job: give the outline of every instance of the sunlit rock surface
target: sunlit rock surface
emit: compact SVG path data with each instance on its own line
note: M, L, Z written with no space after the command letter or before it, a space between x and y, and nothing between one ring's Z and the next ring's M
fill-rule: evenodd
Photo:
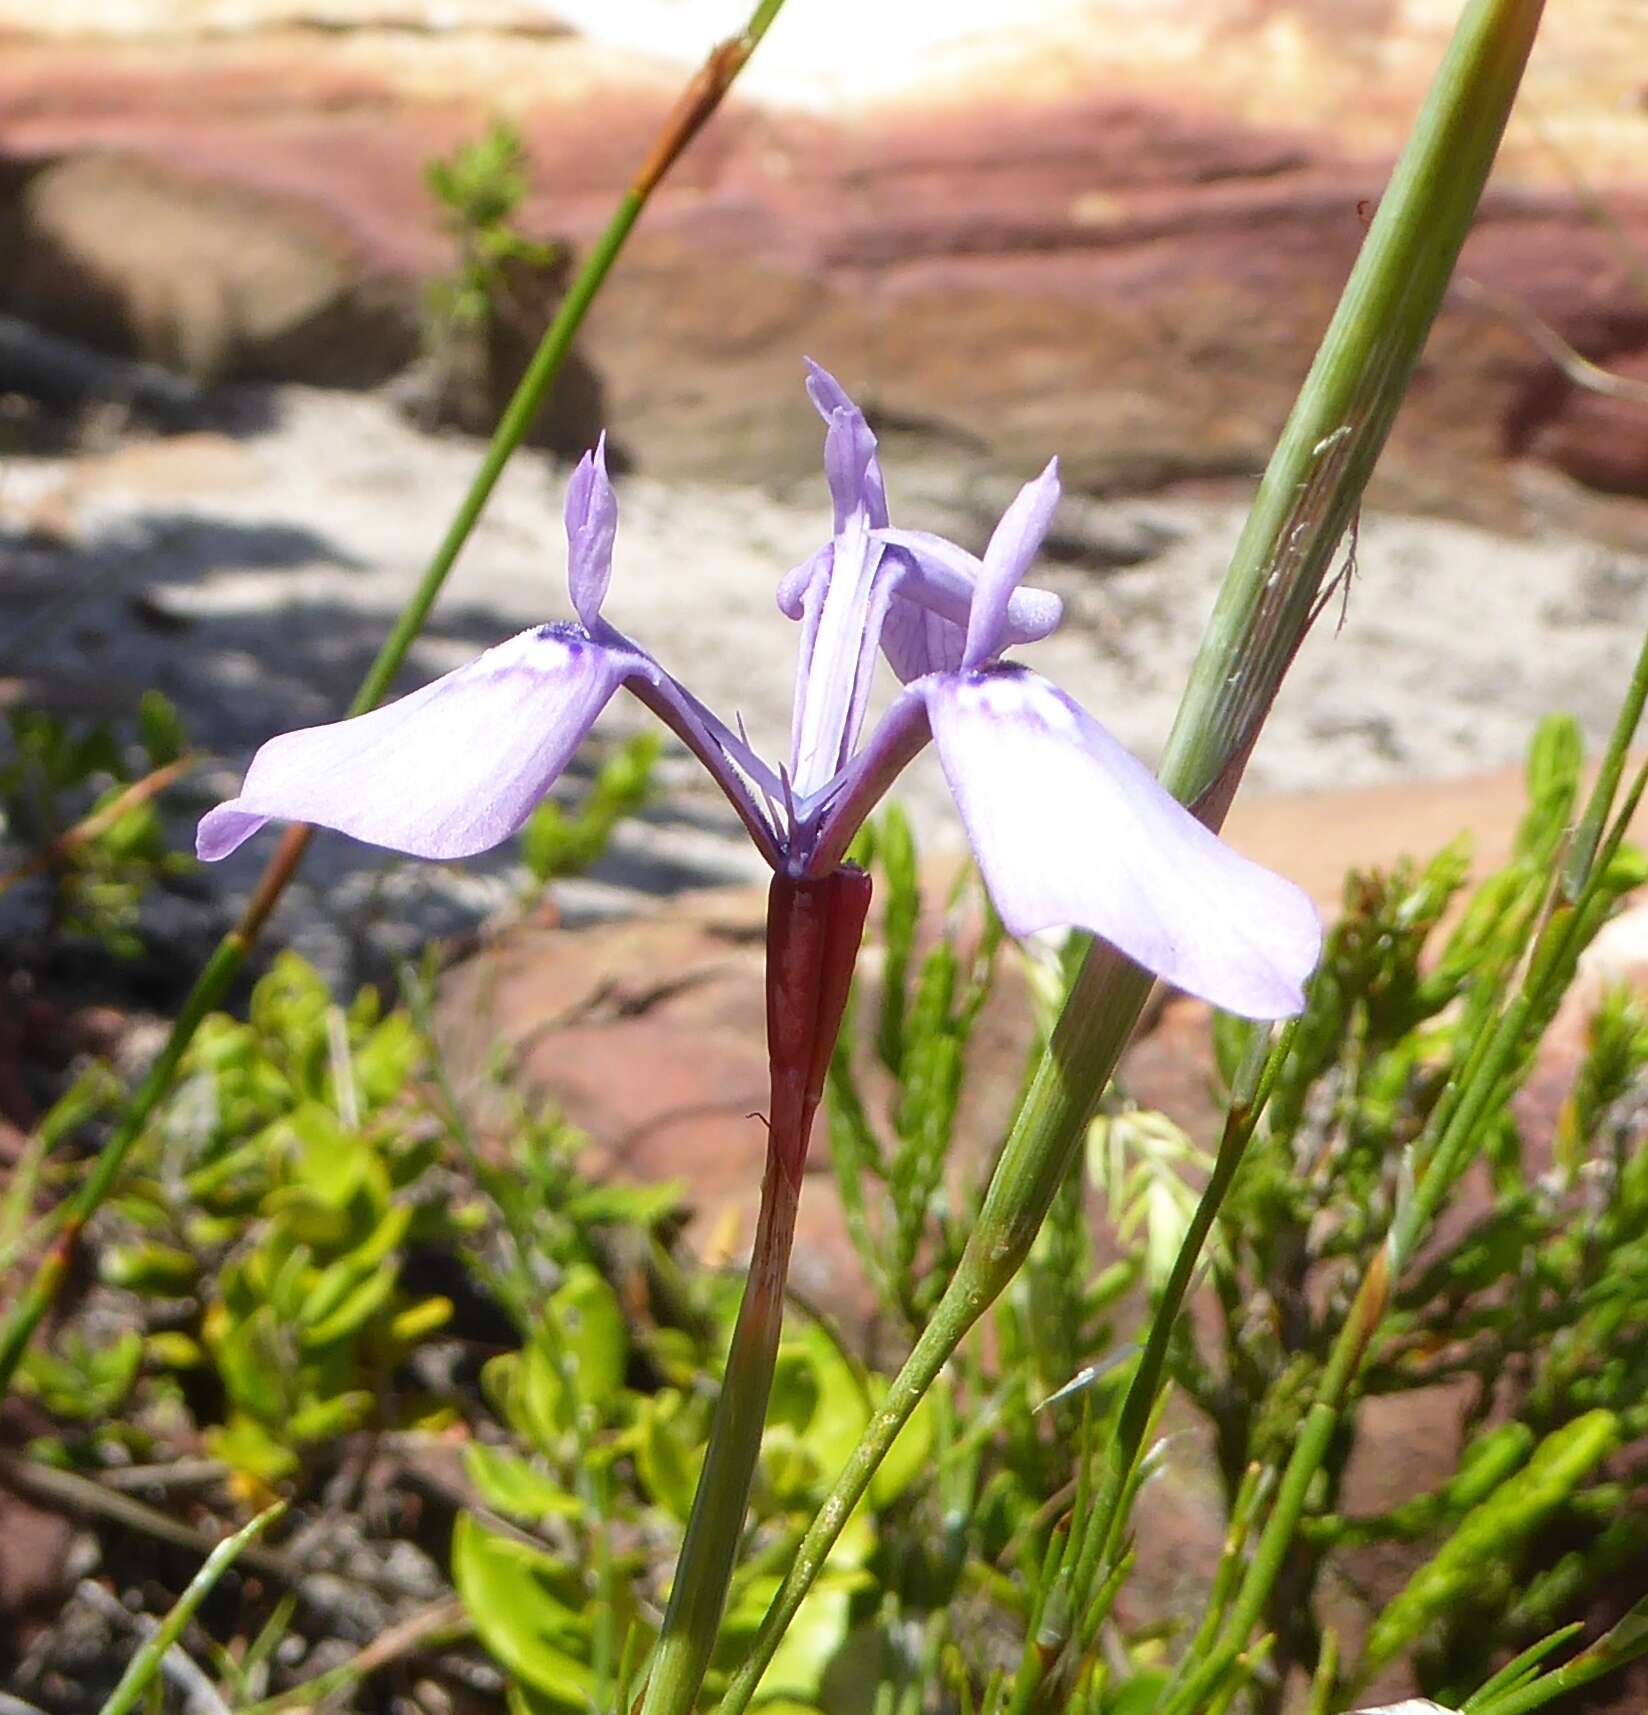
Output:
M860 1L783 13L734 101L663 189L586 332L578 417L605 417L623 454L652 473L784 482L812 468L814 434L783 410L803 349L834 365L879 416L887 438L958 468L1030 470L1056 447L1074 484L1109 493L1246 476L1262 464L1458 10L1451 0L1202 0L1169 9L1135 0L985 0L898 13ZM504 112L524 129L537 175L526 224L581 246L591 240L702 46L738 21L742 4L603 0L67 0L48 8L0 0L0 207L14 235L0 263L0 306L199 373L361 383L392 375L417 351L420 282L447 258L420 167ZM1648 298L1618 240L1648 254L1648 11L1628 0L1576 0L1552 9L1465 267L1597 362L1648 377ZM1572 487L1648 493L1648 406L1582 393L1501 309L1459 300L1445 309L1381 477L1385 500L1517 526L1573 505Z

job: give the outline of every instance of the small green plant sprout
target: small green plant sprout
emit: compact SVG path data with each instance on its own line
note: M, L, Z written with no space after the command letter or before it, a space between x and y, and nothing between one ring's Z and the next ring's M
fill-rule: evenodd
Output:
M440 208L441 223L456 249L452 271L428 282L425 292L424 352L432 367L429 409L475 429L489 419L515 379L497 372L511 363L511 350L524 363L542 320L538 310L566 267L567 251L560 243L529 238L514 222L529 185L525 147L517 130L505 120L496 120L482 137L458 147L450 156L427 163L424 180Z
M24 1374L66 1416L89 1422L80 1452L93 1461L110 1438L140 1445L157 1421L214 1401L199 1438L249 1496L267 1500L278 1485L297 1486L309 1457L364 1424L393 1429L424 1420L425 1406L387 1385L419 1343L441 1330L452 1309L444 1295L413 1290L402 1281L407 1251L421 1242L456 1243L477 1217L441 1194L436 1168L440 1136L408 1095L429 1051L404 1011L383 1015L370 989L345 1010L332 1003L323 980L295 954L285 953L254 989L245 1023L217 1014L203 1022L175 1093L140 1139L100 1225L99 1275L129 1326L114 1346L93 1357L63 1340L29 1352Z
M526 152L518 130L499 118L480 139L459 146L449 158L431 160L425 168L425 183L441 207L443 223L459 250L454 274L430 285L429 304L435 327L447 330L481 327L495 313L500 295L507 289L508 266L515 263L539 270L553 269L565 259L561 244L529 239L512 222L528 190Z
M194 765L178 715L166 697L151 689L140 700L132 733L124 735L110 722L71 722L42 709L22 705L9 711L5 724L6 751L0 754L0 892L37 877L44 877L47 927L51 934L89 937L119 957L136 958L144 950L138 923L142 901L149 889L193 870L194 859L168 845L156 800Z
M662 740L649 731L622 741L600 765L591 786L571 811L552 800L545 800L532 814L518 836L518 851L532 879L531 893L538 894L550 883L582 874L605 852L619 824L642 810L656 792L655 769L662 750Z

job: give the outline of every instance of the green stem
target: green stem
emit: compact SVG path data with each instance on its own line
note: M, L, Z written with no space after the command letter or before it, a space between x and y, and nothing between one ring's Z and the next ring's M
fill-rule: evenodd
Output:
M820 878L800 879L779 872L769 888L765 985L768 1053L771 1077L767 1160L750 1268L669 1601L640 1715L690 1715L713 1652L741 1538L762 1437L781 1330L788 1265L810 1137L846 1007L871 893L869 876L852 865Z
M287 1509L280 1501L252 1519L237 1532L216 1545L169 1613L131 1660L125 1673L102 1707L99 1715L127 1715L160 1673L164 1657L176 1643L198 1608L243 1550Z
M1361 497L1441 302L1498 145L1540 17L1543 0L1474 0L1463 16L1263 480L1219 594L1159 771L1164 784L1217 829L1282 678L1317 609L1328 565ZM980 1219L949 1287L879 1412L813 1522L745 1660L731 1680L719 1715L737 1715L747 1707L781 1637L898 1430L971 1327L1015 1273L1084 1137L1087 1122L1142 1009L1151 979L1101 942L1089 949L993 1174Z
M1092 1052L1117 1058L1150 989L1150 976L1122 960L1088 960L1037 1070L991 1181L979 1219L950 1284L799 1545L790 1570L767 1612L750 1654L730 1678L718 1715L734 1715L747 1708L773 1652L894 1440L964 1338L1018 1268L1084 1134L1092 1096L1072 1086L1073 1068ZM1048 1151L1042 1142L1051 1136L1060 1147Z
M735 1562L759 1452L781 1330L785 1283L802 1179L782 1171L775 1151L769 1154L749 1274L710 1431L708 1447L671 1590L669 1604L642 1707L642 1715L692 1708L711 1656Z
M236 931L219 943L184 1003L160 1053L140 1085L120 1123L69 1200L65 1217L25 1290L0 1329L0 1397L5 1393L32 1335L54 1301L70 1266L80 1233L108 1195L126 1157L154 1109L170 1089L183 1056L196 1029L226 991L244 961L247 946Z
M783 0L760 0L742 34L718 45L690 82L569 289L495 430L479 469L412 596L371 665L347 713L355 715L373 708L389 689L510 458L521 445L570 351L574 338L653 190L715 109L782 7ZM185 1000L163 1048L74 1200L67 1220L0 1329L0 1398L4 1397L30 1339L55 1300L82 1228L102 1203L158 1103L164 1099L200 1022L224 1000L304 853L313 830L297 825L286 831L239 922L218 945Z
M1116 1431L1109 1445L1103 1484L1089 1518L1083 1522L1075 1574L1076 1588L1087 1589L1100 1563L1111 1555L1127 1511L1121 1504L1159 1400L1171 1338L1201 1258L1203 1247L1237 1173L1291 1047L1297 1026L1291 1022L1272 1045L1267 1035L1257 1036L1254 1056L1238 1073L1213 1170L1188 1226L1152 1319L1145 1347L1118 1416Z
M1648 1651L1648 1598L1635 1604L1611 1629L1576 1657L1549 1672L1485 1698L1473 1697L1467 1705L1473 1715L1524 1715L1634 1661ZM1545 1640L1539 1650L1546 1648L1551 1640Z
M1589 878L1606 821L1615 798L1627 763L1629 748L1634 739L1648 701L1648 637L1645 637L1586 808L1573 834L1562 875L1562 896L1569 904L1576 900Z

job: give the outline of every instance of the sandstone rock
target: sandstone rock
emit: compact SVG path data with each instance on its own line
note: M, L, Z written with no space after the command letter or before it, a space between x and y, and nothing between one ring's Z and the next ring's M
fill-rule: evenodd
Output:
M548 1098L593 1140L586 1167L628 1180L682 1180L693 1216L692 1236L700 1251L718 1260L748 1255L766 1143L759 1116L767 1104L763 978L764 897L758 890L688 896L657 915L586 932L533 927L501 938L446 975L439 1008L439 1035L463 1100L482 1096L481 1074L499 1048L508 1054L523 1088ZM793 1274L797 1287L860 1329L874 1310L858 1269L822 1151L816 1141L798 1223Z
M813 37L776 28L748 88L698 142L657 199L581 342L596 407L634 462L659 473L782 481L812 470L816 436L788 413L799 352L810 349L862 390L889 437L966 467L1030 469L1058 448L1074 483L1105 492L1250 474L1262 463L1361 238L1366 214L1440 52L1454 9L1201 0L1156 23L1124 0L1044 0L1030 12L983 3L867 57L853 31L883 21L835 9ZM0 79L0 157L12 161L13 264L0 303L205 372L362 380L396 368L415 342L419 280L445 260L418 168L507 106L529 139L539 178L527 225L587 245L678 87L686 42L715 28L708 10L637 11L646 40L619 45L557 33L553 8L524 18L503 0L306 5L218 0L184 9L84 0L32 35L37 9L3 0L0 22L15 31ZM1552 11L1529 82L1542 129L1514 128L1465 262L1472 275L1523 303L1589 356L1631 372L1648 350L1648 308L1586 198L1598 195L1639 252L1648 240L1642 17L1588 0ZM1517 462L1628 494L1648 489L1627 402L1580 398L1518 328L1476 303L1446 309L1383 471L1385 501L1506 521L1528 515ZM558 12L597 33L621 30L617 9L567 3Z
M360 259L328 224L300 205L215 182L208 172L174 173L138 155L91 153L46 164L21 189L13 213L20 237L6 270L5 299L16 312L67 333L121 349L206 381L229 375L322 377L339 385L370 378L409 359L413 347L398 291L386 302L360 272Z
M483 1101L486 1071L501 1050L527 1091L549 1099L593 1139L588 1168L624 1179L683 1179L694 1216L691 1234L698 1247L743 1256L753 1230L765 1140L758 1116L767 1103L762 975L764 903L759 889L686 894L655 914L581 931L527 924L504 932L445 975L439 1009L440 1037L452 1073L469 1100ZM1464 827L1474 832L1479 873L1503 862L1525 803L1520 775L1509 771L1469 781L1239 802L1229 828L1241 850L1299 880L1331 914L1349 867L1387 867L1405 854L1428 855ZM983 1172L1008 1124L1033 1036L1032 1009L1021 969L1010 957L975 1034L953 1168L962 1177ZM1180 996L1156 1007L1120 1067L1119 1084L1140 1105L1162 1110L1205 1141L1220 1121L1205 1004ZM1619 919L1593 952L1589 969L1520 1100L1522 1121L1536 1137L1548 1137L1583 1047L1584 1023L1603 979L1634 978L1644 967L1644 903ZM821 1128L815 1137L797 1239L797 1285L849 1324L862 1328L873 1309L842 1222ZM1474 1187L1456 1220L1480 1205Z

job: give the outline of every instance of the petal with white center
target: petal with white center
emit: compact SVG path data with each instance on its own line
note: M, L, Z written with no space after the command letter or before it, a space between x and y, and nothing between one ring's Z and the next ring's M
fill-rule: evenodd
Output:
M1296 886L1238 855L1188 813L1124 747L1060 690L1020 668L937 675L922 686L940 759L992 897L1007 927L1018 936L1061 925L1084 928L1108 941L1156 975L1231 1012L1258 1019L1291 1016L1303 1007L1302 986L1320 957L1321 929L1314 905Z
M446 859L470 856L500 844L526 822L636 661L568 629L545 626L516 635L467 665L392 703L352 719L277 736L257 751L238 796L210 812L199 825L196 850L206 860L222 859L271 819L314 823L374 844L420 857Z

